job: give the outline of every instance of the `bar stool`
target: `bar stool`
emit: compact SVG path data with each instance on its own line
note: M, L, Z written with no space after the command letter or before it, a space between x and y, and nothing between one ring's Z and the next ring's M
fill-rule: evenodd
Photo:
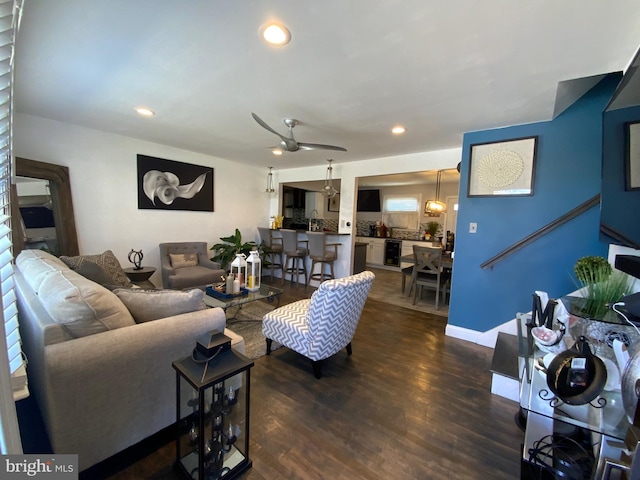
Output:
M317 280L321 283L326 279L335 279L333 264L337 257L337 247L342 244L336 243L326 243L326 234L322 232L307 232L309 247L309 255L312 261L307 282L308 286L311 280ZM314 273L315 265L320 263L320 272ZM325 273L325 265L329 266L329 273Z
M306 259L308 252L306 245L302 246L299 244L307 244L308 240L298 240L298 235L297 231L289 229L281 229L283 248L285 259L282 278L282 285L285 282L287 273L291 274L291 280L293 283L293 276L296 275L296 287L299 283L299 275L303 275L306 281Z
M264 259L269 261L270 269L270 277L272 281L274 268L277 269L282 270L283 266L282 256L283 252L283 247L282 238L273 236L273 230L263 227L258 227L258 230L261 241L265 245L264 254Z

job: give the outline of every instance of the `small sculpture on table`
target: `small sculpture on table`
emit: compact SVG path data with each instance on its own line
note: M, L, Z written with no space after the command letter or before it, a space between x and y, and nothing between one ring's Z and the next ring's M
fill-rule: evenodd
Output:
M140 270L143 268L141 264L143 257L143 255L142 250L138 251L136 251L132 249L129 253L128 255L128 259L134 266L134 270Z

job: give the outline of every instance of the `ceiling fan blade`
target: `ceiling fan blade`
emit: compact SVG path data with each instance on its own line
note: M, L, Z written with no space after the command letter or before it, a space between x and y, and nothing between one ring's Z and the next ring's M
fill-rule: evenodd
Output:
M347 150L345 148L337 146L311 143L298 142L298 148L306 150L327 150L342 151L346 152Z
M252 111L252 115L255 121L261 126L265 129L276 135L284 141L290 140L290 139L282 135L276 131L267 124L258 116L254 113Z

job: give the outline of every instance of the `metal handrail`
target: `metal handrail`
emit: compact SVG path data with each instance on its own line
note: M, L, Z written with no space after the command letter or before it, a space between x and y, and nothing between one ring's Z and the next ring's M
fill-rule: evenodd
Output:
M600 203L600 193L595 196L541 228L535 232L520 240L480 265L481 269L493 268L494 265L510 256L526 246L530 244L576 217L580 215Z

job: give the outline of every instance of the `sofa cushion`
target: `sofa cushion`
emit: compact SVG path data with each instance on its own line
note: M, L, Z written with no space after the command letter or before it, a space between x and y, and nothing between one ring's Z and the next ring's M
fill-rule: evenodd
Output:
M50 254L37 250L23 250L16 259L16 266L20 269L31 288L37 293L45 277L50 274L62 270L69 270L69 267L57 258Z
M92 262L97 264L110 276L112 280L111 284L129 288L133 285L124 272L118 260L111 250L107 250L101 254L76 256L74 257L61 256L60 259L71 268L74 269L80 268L84 262Z
M133 318L123 303L110 291L98 284L70 270L61 270L47 275L42 282L38 294L42 304L54 321L62 325L75 338L82 337L135 324Z
M198 289L186 290L154 289L121 289L114 290L114 292L126 306L136 322L141 323L157 319L205 309L206 307L203 301L204 292Z
M192 266L198 266L198 255L195 253L187 253L183 254L169 254L172 268L182 268Z

